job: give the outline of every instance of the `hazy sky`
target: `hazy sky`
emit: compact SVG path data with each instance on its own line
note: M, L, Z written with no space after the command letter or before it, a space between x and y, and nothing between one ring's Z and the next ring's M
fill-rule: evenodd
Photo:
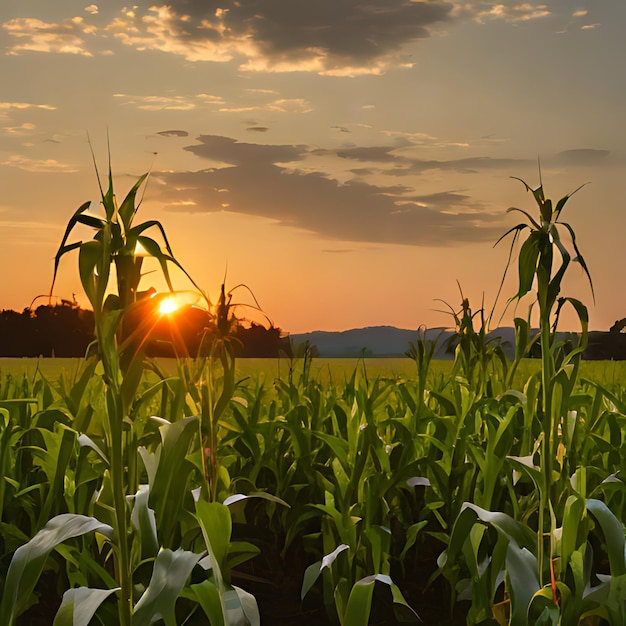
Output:
M70 215L88 199L98 211L98 187L87 138L89 134L102 172L106 174L108 131L117 193L121 199L139 175L153 169L138 220L161 220L179 260L214 299L226 271L228 286L247 283L272 321L286 331L335 330L382 324L411 328L450 324L439 298L457 308L460 302L457 280L474 308L491 308L507 258L508 244L492 244L520 218L505 212L510 205L536 212L533 198L512 175L537 186L539 156L546 194L556 200L590 180L568 203L562 217L572 225L595 284L595 306L579 265L574 265L565 292L589 304L592 328L604 329L626 315L624 182L626 149L626 2L622 0L544 0L540 2L365 0L175 0L126 4L111 0L97 4L67 0L2 0L0 7L0 308L21 309L49 289L55 253ZM77 257L69 255L63 259L55 295L85 303L78 280ZM142 285L162 287L155 274L147 274ZM188 289L184 277L175 274L176 288ZM504 286L507 297L516 291L513 279Z

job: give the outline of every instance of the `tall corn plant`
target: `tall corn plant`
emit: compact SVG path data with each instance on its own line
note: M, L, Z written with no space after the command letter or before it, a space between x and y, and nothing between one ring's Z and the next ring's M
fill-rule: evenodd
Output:
M130 626L132 610L132 581L128 541L129 523L127 511L126 494L135 492L135 485L127 485L127 471L136 464L136 449L126 449L128 443L125 433L124 423L130 416L131 407L143 369L141 337L125 334L122 329L123 317L133 309L142 315L155 314L154 303L139 298L139 286L144 255L158 260L167 285L172 289L168 264L173 264L186 273L173 254L162 225L155 219L136 224L136 217L141 201L136 197L148 174L144 174L137 180L121 204L117 204L109 158L108 187L104 192L98 175L104 216L87 213L91 203L85 202L70 218L55 258L51 294L55 283L60 261L69 251L78 250L80 281L94 311L96 341L105 385L108 422L107 438L110 456L110 474L115 515L115 558L117 579L121 587L121 598L119 604L119 621L122 626ZM68 243L70 236L79 224L96 230L92 240ZM158 231L163 239L165 252L157 241L145 234L149 229ZM113 273L117 284L117 293L107 294Z
M520 248L518 262L519 289L510 301L522 299L535 286L539 317L541 360L541 407L540 414L542 443L541 460L544 490L544 500L541 507L538 532L540 537L544 530L544 518L557 494L553 492L555 463L560 442L559 431L567 409L565 402L569 396L576 380L581 355L587 341L588 325L588 310L579 300L561 296L562 281L571 262L577 262L582 268L588 279L593 293L593 286L587 266L578 248L574 231L569 223L560 221L561 214L568 199L582 187L560 199L556 206L545 196L542 184L534 190L522 179L517 179L532 193L539 209L537 220L527 211L513 207L509 211L520 212L528 221L515 225L499 241L512 234L511 250L520 236L527 235ZM582 335L579 347L565 356L556 338L556 331L561 310L566 302L572 305L581 324ZM569 234L575 255L573 259L562 239L563 230ZM543 541L540 541L539 565L542 576L544 557ZM562 388L557 397L557 386Z
M518 301L534 289L539 313L539 343L541 350L541 367L533 403L539 429L534 448L539 453L540 467L534 467L533 457L509 457L509 465L532 483L537 501L537 532L535 538L527 525L529 519L515 520L503 512L491 512L467 501L456 520L449 544L440 564L451 562L463 546L466 564L473 576L472 609L474 620L484 619L490 605L497 622L517 625L532 623L531 614L536 608L540 614L536 623L577 623L580 617L603 614L603 608L583 602L584 577L582 571L590 572L591 563L585 553L589 528L587 510L594 514L601 507L600 525L619 526L619 520L601 503L587 498L583 467L574 485L564 473L568 451L576 419L573 403L581 355L587 340L588 315L586 307L578 300L561 296L562 282L571 262L579 263L593 288L587 266L578 248L574 231L569 224L560 220L562 211L571 194L564 197L555 205L545 197L542 185L534 190L521 181L532 194L539 208L538 219L522 209L509 209L521 213L527 220L513 227L500 240L512 234L509 262L516 242L522 238L518 261L519 290L508 302ZM556 332L562 307L570 303L578 317L582 331L579 344L568 352L558 339ZM481 544L487 525L496 529L498 540L493 549L486 569L480 565L484 549ZM503 570L506 574L505 582L508 598L501 606L508 606L508 617L493 605L493 597L498 584L494 582ZM517 357L529 344L529 323L517 318ZM612 574L620 576L624 565L622 557L613 557ZM570 236L574 257L562 239L564 232ZM606 541L617 545L609 548L610 553L620 553L619 542ZM574 548L578 550L577 558L570 560ZM571 585L570 572L574 579L574 589Z

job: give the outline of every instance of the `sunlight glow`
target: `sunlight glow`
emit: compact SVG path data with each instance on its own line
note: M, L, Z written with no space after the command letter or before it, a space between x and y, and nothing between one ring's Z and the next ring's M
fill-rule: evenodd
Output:
M159 306L158 305L159 314L163 315L167 315L172 313L176 311L180 306L177 300L174 296L169 296L160 301Z

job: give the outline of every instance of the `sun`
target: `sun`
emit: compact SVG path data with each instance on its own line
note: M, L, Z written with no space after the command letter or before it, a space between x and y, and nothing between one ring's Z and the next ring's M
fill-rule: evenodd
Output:
M158 306L158 310L160 315L166 315L170 314L174 312L179 308L179 304L174 296L168 296L161 300Z

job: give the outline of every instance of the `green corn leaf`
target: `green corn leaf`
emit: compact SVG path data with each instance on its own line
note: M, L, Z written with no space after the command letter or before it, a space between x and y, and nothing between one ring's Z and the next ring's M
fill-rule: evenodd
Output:
M49 520L53 505L56 509L64 499L65 484L67 467L74 450L74 445L76 438L76 432L60 423L55 433L44 429L39 429L47 449L35 448L33 452L44 470L49 481L49 489L40 514L40 527Z
M101 604L113 593L120 590L120 588L108 589L95 589L84 587L68 589L63 595L62 602L53 622L53 626L88 626L92 618Z
M317 561L306 568L303 578L303 581L301 591L301 600L305 599L304 598L320 576L322 569L322 561Z
M150 485L149 505L155 513L162 546L171 546L174 531L178 522L182 509L185 492L184 486L190 473L193 469L193 464L185 458L189 451L191 441L197 432L198 416L190 416L173 423L164 423L159 429L162 441L156 472L153 481Z
M281 505L290 508L289 504L280 498L272 494L265 492L251 492L247 494L234 494L228 497L224 500L223 504L227 506L231 506L239 502L254 498L258 498L270 501Z
M88 201L82 204L71 217L67 224L65 232L58 250L55 256L53 278L50 293L52 294L56 278L61 257L67 252L80 246L81 243L66 246L66 242L78 219L90 206L91 202Z
M567 201L572 196L589 183L584 183L564 197L559 200L555 209L555 218L557 220Z
M103 254L103 247L101 243L97 241L90 241L80 245L79 262L79 272L81 283L86 294L95 310L101 310L101 301L99 300L98 281L98 276L97 269Z
M606 505L602 501L594 499L588 499L586 503L587 510L591 512L601 526L607 548L611 573L612 577L619 577L626 574L626 563L625 540L624 526Z
M507 211L507 213L512 212L518 212L523 214L527 218L536 231L541 229L541 227L535 219L531 215L531 214L524 210L514 207L510 207ZM528 225L523 224L519 227L524 227L528 228Z
M509 588L511 599L511 613L510 626L524 626L528 624L527 616L528 608L532 598L540 588L538 573L538 563L536 558L527 548L521 548L514 542L509 542L507 549L506 564L506 570L509 581Z
M404 559L408 551L415 543L419 532L423 528L428 524L428 519L420 522L413 524L407 529L406 535L406 539L405 544L401 553L399 557L401 562Z
M97 230L103 228L106 222L101 218L88 214L82 214L76 218L76 222L84 225L88 226Z
M150 583L135 606L133 614L133 626L149 626L159 617L164 620L165 626L176 626L175 609L176 600L183 588L193 568L200 559L201 555L179 549L175 551L167 549L160 549L155 562Z
M560 556L561 554L561 572L565 571L575 550L581 548L577 544L578 540L578 536L581 526L584 522L584 510L585 506L582 497L575 495L570 495L567 500L564 508Z
M228 613L228 626L260 626L260 616L257 603L255 597L248 592L234 585L232 590L227 591L225 595L226 606Z
M547 222L551 222L553 216L552 203L550 199L541 198L543 199L539 203L540 211L543 221ZM543 191L541 195L543 196Z
M307 567L304 574L301 592L301 599L303 599L316 581L324 568L330 567L340 553L350 548L347 544L340 544L334 551L324 556L322 560L318 561Z
M455 522L447 549L440 558L442 568L447 561L454 561L466 540L470 535L471 529L477 520L490 524L510 541L514 542L519 546L528 548L532 551L536 550L536 534L528 527L521 524L505 513L488 511L471 503L465 502Z
M593 284L589 270L584 259L581 254L577 245L576 238L573 228L568 223L562 222L560 223L569 231L572 241L572 245L576 254L574 261L580 264L589 282L594 302L595 302L595 294Z
M375 582L378 576L369 576L360 580L355 583L350 592L343 622L343 626L362 626L368 624L370 614Z
M344 626L362 626L368 624L375 585L386 585L390 590L396 616L402 623L418 623L420 619L407 603L400 590L388 575L376 574L361 579L355 583L350 592L343 623Z
M349 455L349 448L348 443L345 439L323 432L315 431L313 435L328 445L345 470L350 470Z
M158 260L165 280L170 291L173 291L169 270L167 263L170 262L180 267L180 266L173 256L162 252L160 245L153 239L145 236L144 236L139 236L137 239L138 243L147 251L149 255Z
M139 534L141 549L141 559L153 558L157 556L159 549L156 521L154 511L148 507L149 489L149 485L140 485L138 490L134 497L134 505L131 514L131 520L133 525Z
M540 257L540 237L534 230L522 245L519 256L518 265L519 263L519 290L515 298L521 298L531 290Z
M222 603L218 589L210 580L204 580L202 583L194 584L186 588L181 592L180 596L189 599L198 603L208 618L211 626L225 626L224 616L222 610Z
M224 572L229 548L232 529L232 521L230 513L228 509L224 504L217 502L209 502L202 500L196 501L196 513L203 535L207 549L213 562L214 568L217 567L220 572Z
M127 235L134 216L138 208L135 201L138 190L146 179L150 172L147 172L142 175L135 183L123 201L118 210L119 215L123 223Z
M9 566L0 605L0 613L5 621L6 626L12 626L16 618L28 605L29 598L43 569L46 559L55 546L70 538L80 536L89 532L96 531L111 538L114 529L94 518L81 515L63 514L53 518L27 543L16 550Z

